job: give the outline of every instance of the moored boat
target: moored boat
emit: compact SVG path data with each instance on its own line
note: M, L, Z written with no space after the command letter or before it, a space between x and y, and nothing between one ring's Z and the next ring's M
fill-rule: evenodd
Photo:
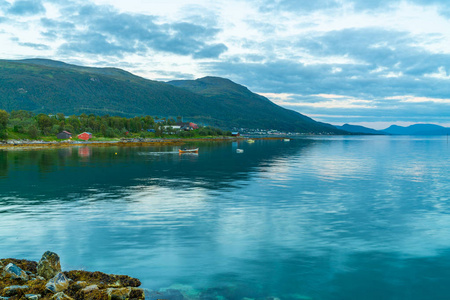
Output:
M179 153L181 154L182 153L198 153L199 148L194 148L192 149L179 149Z
M245 151L242 149L236 149L236 153L242 153Z

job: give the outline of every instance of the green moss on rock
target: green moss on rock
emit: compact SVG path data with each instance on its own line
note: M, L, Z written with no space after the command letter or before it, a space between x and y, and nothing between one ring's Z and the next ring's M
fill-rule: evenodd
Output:
M46 279L38 275L38 263L33 261L15 259L11 258L6 259L0 259L0 300L49 300L53 299L58 300L106 300L119 299L130 300L145 299L144 290L137 287L142 284L138 279L123 275L117 275L79 270L68 271L58 274L67 277L67 286L65 286L63 291L48 289L48 285L51 280ZM25 280L3 271L10 263L16 266L26 273L28 278Z

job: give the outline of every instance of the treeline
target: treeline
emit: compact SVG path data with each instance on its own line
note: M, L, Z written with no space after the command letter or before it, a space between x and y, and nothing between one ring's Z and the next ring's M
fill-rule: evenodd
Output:
M56 137L57 134L63 131L67 131L71 133L73 137L82 132L90 132L96 137L114 138L131 136L146 137L162 137L166 135L184 137L207 136L222 136L231 135L230 131L224 131L218 128L204 126L194 130L175 130L171 128L181 121L181 117L165 119L154 118L151 116L138 116L131 118L105 115L101 116L90 114L86 114L66 116L62 113L58 113L54 115L38 114L37 115L32 112L23 110L16 110L9 113L4 110L0 110L0 139L3 140L14 137L36 139L44 137Z

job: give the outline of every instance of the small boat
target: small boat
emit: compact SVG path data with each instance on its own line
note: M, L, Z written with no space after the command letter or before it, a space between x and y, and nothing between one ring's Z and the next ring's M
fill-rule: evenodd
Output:
M291 140L289 139L283 139L284 142L289 142Z
M242 149L236 149L236 153L242 153L245 151Z
M199 148L195 148L193 149L179 149L179 153L181 154L182 153L198 153Z
M249 143L253 143L256 141L252 139L248 139L247 142Z

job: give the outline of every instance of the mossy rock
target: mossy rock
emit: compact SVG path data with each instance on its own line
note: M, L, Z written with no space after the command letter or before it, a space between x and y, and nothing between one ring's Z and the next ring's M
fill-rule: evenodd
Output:
M0 268L2 263L4 267L5 265L6 267L9 263L13 263L14 264L23 270L27 272L32 272L30 273L36 274L37 272L37 262L33 261L26 260L22 259L22 260L11 258L5 258L7 259L2 259L0 262Z
M51 279L52 278L56 275L61 272L60 258L59 257L56 253L50 251L46 251L37 265L37 274L47 279Z
M90 283L88 284L96 284L99 288L112 287L139 287L141 284L140 280L126 275L113 275L100 272L91 272L80 270L73 270L64 272L65 275L70 279L76 282L79 281L85 281Z

